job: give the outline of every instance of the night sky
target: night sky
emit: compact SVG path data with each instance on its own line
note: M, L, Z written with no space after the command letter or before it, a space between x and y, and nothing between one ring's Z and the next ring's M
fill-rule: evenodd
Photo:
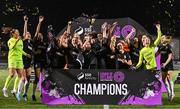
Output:
M38 20L38 15L45 15L45 20L43 26L42 31L46 31L47 25L52 24L57 34L59 31L65 27L68 21L78 17L83 13L85 13L89 15L98 14L98 18L118 18L129 17L133 19L139 23L144 26L147 31L152 34L156 34L155 31L154 23L160 22L162 26L163 33L168 34L175 36L180 36L180 0L107 0L69 0L0 0L0 27L5 26L11 26L17 28L21 31L23 30L23 15L28 15L30 20L29 23L29 28L30 32L34 33Z

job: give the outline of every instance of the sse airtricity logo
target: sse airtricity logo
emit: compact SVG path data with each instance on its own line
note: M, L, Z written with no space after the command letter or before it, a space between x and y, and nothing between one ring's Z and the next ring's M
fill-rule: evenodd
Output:
M84 73L81 72L81 73L77 75L77 79L80 80L84 78Z
M97 80L97 77L90 72L81 72L81 73L77 75L77 79L80 80L84 79L85 80Z

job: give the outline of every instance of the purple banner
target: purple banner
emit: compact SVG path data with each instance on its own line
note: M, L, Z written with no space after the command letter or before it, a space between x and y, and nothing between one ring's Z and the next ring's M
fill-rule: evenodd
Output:
M159 73L155 72L147 71L115 70L106 69L102 70L67 70L51 69L46 72L41 78L42 84L41 82L42 94L42 103L50 106L54 105L67 104L92 104L97 105L101 104L124 105L161 105L162 101L161 82L159 78Z

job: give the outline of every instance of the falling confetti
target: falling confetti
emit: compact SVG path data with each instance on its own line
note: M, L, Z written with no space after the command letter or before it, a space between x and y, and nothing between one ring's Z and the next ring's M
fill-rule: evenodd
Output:
M171 14L167 11L165 11L165 15L166 13L170 18L171 16Z
M2 7L3 7L1 13L4 15L14 15L18 13L24 14L23 15L28 13L30 15L38 15L39 13L39 9L36 5L36 7L29 7L24 4L26 2L24 1L18 1L4 0L4 3Z
M173 34L171 35L175 34L176 30L175 27L176 29L177 22L177 18L180 18L180 15L176 15L176 13L174 13L175 5L175 0L153 0L152 7L151 5L151 10L147 10L153 13L148 13L152 15L152 19L155 20L159 19L163 25L163 27L166 32L166 33ZM152 11L153 9L154 11L154 12Z
M34 14L34 16L39 14L39 8L37 6L32 14L33 16Z
M25 10L21 8L19 4L18 7L16 4L16 10L19 11L23 11Z
M159 1L159 5L160 4L163 2Z
M4 15L8 15L4 10L3 13Z
M14 11L10 8L8 8L7 10L8 12L12 12Z

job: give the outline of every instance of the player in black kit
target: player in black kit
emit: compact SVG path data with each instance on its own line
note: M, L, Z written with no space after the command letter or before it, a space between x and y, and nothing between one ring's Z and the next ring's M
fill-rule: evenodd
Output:
M41 24L44 19L44 17L42 16L39 17L39 22L37 26L36 32L33 40L34 42L32 43L34 43L33 47L34 57L34 62L35 76L35 80L33 84L33 89L32 100L35 101L36 101L35 93L36 91L37 84L39 81L41 71L42 72L44 72L45 65L47 64L46 61L47 61L46 58L47 58L46 55L47 45L43 40L43 36L41 32L40 34L40 30Z
M92 49L92 46L90 42L92 40L89 38L90 39L86 39L83 45L83 52L84 62L83 69L96 69L97 67L97 60L95 51Z
M174 84L172 80L172 78L173 64L172 59L173 55L171 45L169 44L171 40L171 36L164 36L166 35L162 36L161 41L161 43L158 48L158 53L162 54L161 55L160 63L161 63L162 78L168 93L168 98L171 102L172 101L175 95L174 92Z
M117 49L116 60L116 69L129 69L132 64L131 58L128 52L124 50L124 41L120 41L117 45Z
M80 69L82 63L79 62L81 61L78 61L77 57L78 59L78 57L81 53L82 46L82 42L79 35L76 33L73 35L73 38L69 40L68 48L69 54L69 68L72 69Z
M52 42L50 43L48 48L47 49L47 53L49 61L49 66L50 68L63 69L67 69L68 59L67 57L68 53L67 49L68 45L68 42L66 30L63 35L59 36L58 38L54 38Z
M129 53L132 61L132 65L134 66L138 63L139 57L140 46L140 42L138 38L138 37L131 38L132 34L137 31L136 30L135 28L132 28L131 32L125 37L125 40L128 44L130 51Z
M24 35L23 42L23 50L27 53L31 55L31 58L23 56L24 72L26 78L25 78L24 93L23 98L24 96L25 101L27 101L27 93L29 86L30 82L31 70L32 72L31 66L32 62L33 48L33 43L31 39L31 35L28 31L27 27L28 23L28 17L26 16L24 16L24 30L23 37Z

